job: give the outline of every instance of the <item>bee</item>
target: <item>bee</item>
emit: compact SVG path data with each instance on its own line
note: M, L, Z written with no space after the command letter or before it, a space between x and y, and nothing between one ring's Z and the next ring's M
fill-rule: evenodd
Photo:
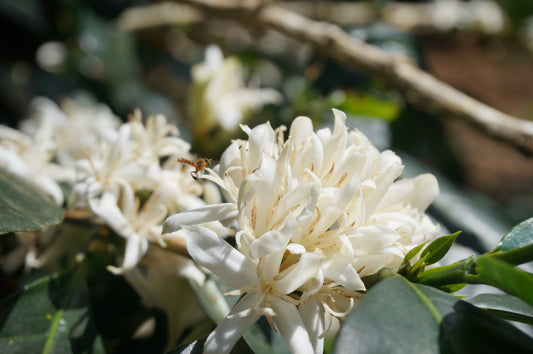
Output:
M198 180L199 176L200 175L198 174L203 172L205 168L209 167L209 165L214 162L213 161L212 159L204 158L199 159L194 162L184 158L180 158L179 157L178 162L194 167L196 169L193 171L191 171L191 175L193 179Z

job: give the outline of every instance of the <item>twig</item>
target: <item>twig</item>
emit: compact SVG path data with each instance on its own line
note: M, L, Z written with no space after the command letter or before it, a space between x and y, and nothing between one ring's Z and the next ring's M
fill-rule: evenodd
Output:
M312 44L316 50L336 60L348 68L365 71L382 79L402 92L407 100L425 109L442 111L469 122L493 137L509 143L528 155L533 155L533 122L516 118L499 111L468 96L420 69L404 56L390 53L350 36L339 27L330 23L314 21L273 4L266 4L257 0L242 0L238 1L224 0L184 0L183 2L193 6L208 15L230 18L239 22L262 29L274 29L293 39Z

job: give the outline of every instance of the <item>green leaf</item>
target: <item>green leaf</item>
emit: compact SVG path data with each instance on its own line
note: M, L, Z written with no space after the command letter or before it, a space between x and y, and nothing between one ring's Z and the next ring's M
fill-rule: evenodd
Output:
M478 307L485 309L498 316L507 320L517 321L533 325L533 306L518 298L512 295L506 294L481 294L469 299L465 300Z
M335 106L349 115L352 115L360 117L369 117L378 118L387 122L393 121L398 117L401 107L401 102L396 95L381 95L381 97L375 94L366 93L362 94L360 93L356 94L348 91L345 94L344 100L340 104L336 104Z
M508 232L501 240L498 246L494 251L506 251L523 247L528 246L533 244L533 217L524 221L517 225Z
M412 258L416 256L426 244L425 242L424 242L410 250L405 256L403 262L405 263L409 262Z
M492 346L501 348L510 347L516 348L519 344L533 346L533 340L509 324L497 317L476 308L453 296L431 287L412 283L401 277L393 277L382 281L372 288L350 314L340 330L333 353L450 353L461 352L462 348L479 348L482 353L491 352ZM462 324L463 316L467 309L472 321L480 325L475 330L477 336L467 336L456 330L455 323ZM512 342L518 338L517 345Z
M480 256L476 262L477 265L476 270L481 281L494 286L510 294L514 295L531 304L533 304L533 275L517 268L505 262L489 256Z
M85 265L78 266L72 271L43 278L26 286L24 290L7 298L0 303L0 352L5 353L80 353L84 352L105 353L102 341L97 332L89 304L89 294L85 279Z
M426 265L430 265L435 263L439 261L444 257L451 247L457 237L461 233L459 231L452 234L440 237L433 241L422 251L421 255L421 259L424 259Z
M45 226L58 224L62 221L64 214L64 210L56 206L51 202L34 186L5 170L0 168L0 208L0 234L17 231L29 231L42 229Z
M458 301L453 307L454 311L446 315L443 319L440 326L439 346L441 353L462 353L466 354L475 353L531 353L533 346L533 339L512 325L488 312L478 308L464 301Z

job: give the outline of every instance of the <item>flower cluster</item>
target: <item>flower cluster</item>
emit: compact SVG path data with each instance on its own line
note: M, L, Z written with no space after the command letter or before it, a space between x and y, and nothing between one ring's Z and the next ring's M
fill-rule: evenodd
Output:
M205 348L206 352L229 352L238 338L263 314L279 330L291 352L322 353L325 333L333 330L363 295L365 286L361 278L375 273L385 267L397 269L410 249L435 237L438 229L424 212L439 192L435 177L427 174L411 179L399 179L403 169L400 158L391 151L379 152L360 131L347 131L344 113L334 110L335 120L334 130L322 129L315 133L310 118L298 117L291 123L288 139L284 140L283 127L275 130L268 123L252 128L242 126L249 140L235 140L224 152L218 166L200 177L220 185L226 201L170 216L164 223L164 232L169 234L183 229L187 238L187 249L194 260L237 289L228 294L244 295L222 322L208 337ZM235 248L201 223L219 220L236 227Z
M67 204L67 216L91 218L98 223L107 225L127 241L122 268L110 268L117 272L135 267L147 251L150 240L166 246L161 237L161 223L168 215L205 204L204 200L217 201L220 197L218 191L192 179L186 166L177 162L178 157L193 159L189 151L190 145L179 138L177 128L167 123L164 116L149 116L144 124L138 110L123 124L105 105L87 105L68 99L61 108L48 99L38 98L33 103L34 112L31 118L22 123L20 131L6 127L0 127L0 166L36 185L58 205ZM60 241L51 247L55 232L49 228L37 233L18 233L22 248L15 251L25 258L28 267L40 267L49 260L49 253L59 254L58 249L72 247L72 238L66 240L63 248ZM13 256L13 261L4 262L4 269L15 269L21 258ZM42 253L31 249L31 244L38 244L51 248Z

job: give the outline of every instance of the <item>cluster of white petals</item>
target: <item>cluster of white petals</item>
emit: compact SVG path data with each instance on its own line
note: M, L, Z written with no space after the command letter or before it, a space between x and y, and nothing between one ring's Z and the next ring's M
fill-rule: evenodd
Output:
M386 267L398 269L406 253L414 247L436 237L438 229L424 212L438 194L438 185L434 176L425 174L412 179L399 179L403 169L401 159L391 151L379 152L360 131L346 129L344 113L334 110L335 122L333 131L327 128L314 132L311 119L299 116L292 123L286 141L281 127L275 130L268 123L252 128L242 126L249 140L235 140L222 155L220 163L214 170L208 169L201 177L221 186L226 202L174 214L165 221L164 232L171 233L183 229L187 237L187 249L195 261L207 268L236 289L229 295L244 295L223 321L208 337L205 348L208 353L229 352L237 340L260 316L265 315L277 328L291 351L295 353L322 353L325 333L334 329L359 300L366 289L361 278L373 274ZM236 247L232 246L211 230L200 224L218 219L236 228Z
M63 205L64 199L59 183L72 185L75 180L75 161L83 156L84 151L89 149L102 139L114 139L120 120L112 114L111 110L105 105L84 104L71 100L65 100L62 109L49 99L40 97L33 100L31 105L32 111L31 117L21 123L19 130L14 129L4 126L0 126L0 165L4 168L41 189L59 205Z
M283 97L275 90L270 88L260 88L248 87L245 81L245 75L243 66L236 57L224 58L221 49L213 44L206 48L205 61L194 65L191 72L193 82L188 107L190 116L194 118L195 124L202 130L209 130L219 126L228 131L234 131L243 120L251 113L268 103L279 103Z
M41 188L58 206L67 203L67 215L90 218L100 224L106 224L119 235L126 239L126 248L121 267L111 269L118 272L135 267L147 251L150 242L158 242L162 247L166 245L161 236L162 222L167 216L180 211L205 205L204 200L217 201L220 197L218 191L191 178L189 168L177 162L178 158L193 158L189 151L190 145L180 138L176 127L167 123L166 118L160 115L148 117L144 123L138 110L123 124L106 105L84 104L79 101L68 100L60 107L46 98L36 98L32 104L33 115L21 123L20 131L0 125L0 166ZM72 239L54 243L49 234L60 234L55 227L34 233L19 233L20 247L2 260L3 268L12 270L23 261L29 268L41 266L61 249L65 249L74 243ZM37 250L30 246L38 244L46 250Z

